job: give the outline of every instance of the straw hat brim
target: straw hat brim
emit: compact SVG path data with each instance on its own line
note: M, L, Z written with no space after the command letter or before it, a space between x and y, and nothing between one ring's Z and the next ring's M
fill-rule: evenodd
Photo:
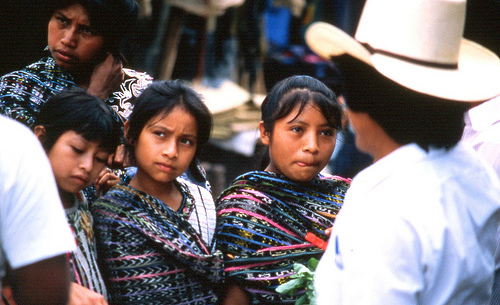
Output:
M500 94L500 59L492 52L478 44L462 38L457 69L443 68L438 68L404 60L399 58L378 53L371 53L361 44L348 34L333 25L322 22L315 22L308 28L305 35L306 43L315 53L324 58L330 60L337 56L345 54L352 56L373 67L384 76L405 87L424 94L455 101L470 102L485 101Z

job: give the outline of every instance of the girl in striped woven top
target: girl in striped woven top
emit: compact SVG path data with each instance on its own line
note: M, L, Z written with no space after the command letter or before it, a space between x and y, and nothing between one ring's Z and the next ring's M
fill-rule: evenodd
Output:
M209 246L215 229L215 208L211 192L180 177L190 165L195 166L195 157L201 146L208 141L212 124L211 114L196 92L179 81L158 81L149 86L139 97L125 126L126 147L131 160L138 169L129 184L124 183L116 185L92 205L98 246L98 251L109 293L114 304L214 304L217 300L213 285L223 278L222 255L210 255Z
M301 291L291 296L278 294L274 289L281 284L286 283L295 272L293 266L296 262L306 265L310 258L320 259L326 246L325 230L331 227L342 204L350 180L320 174L330 159L336 143L336 132L341 129L342 109L332 91L317 79L307 76L292 76L276 84L270 91L262 105L262 120L259 126L261 142L268 147L269 161L264 170L246 173L237 178L216 200L218 218L215 239L215 247L223 251L228 283L236 284L227 289L224 304L292 304L305 293Z
M89 207L88 199L82 190L92 183L100 186L99 192L105 191L104 187L116 184L120 178L113 174L110 169L105 169L105 165L120 143L123 125L111 108L101 100L78 87L74 87L52 96L41 108L34 125L33 130L45 150L53 170L62 204L65 210L68 223L71 228L77 244L77 250L69 255L71 270L73 281L70 292L70 304L107 304L108 297L106 287L98 266L96 245L93 228L93 221Z

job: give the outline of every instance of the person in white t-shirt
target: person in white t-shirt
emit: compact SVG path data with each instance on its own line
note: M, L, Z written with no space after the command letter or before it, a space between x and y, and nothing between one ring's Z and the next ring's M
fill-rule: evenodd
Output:
M14 298L17 304L66 304L69 294L70 280L69 265L66 257L67 253L75 249L75 243L66 221L64 212L61 205L54 178L47 158L39 142L28 128L13 120L0 115L0 186L0 273L12 288Z
M466 1L428 0L367 0L354 38L329 24L317 23L310 26L306 33L306 41L315 52L338 63L345 81L345 94L349 118L356 133L356 146L373 157L375 162L354 178L333 227L327 250L318 265L314 280L317 304L489 304L495 268L495 240L500 218L500 181L491 168L470 148L460 143L464 124L464 115L471 103L485 101L500 94L500 59L492 52L477 44L462 38Z

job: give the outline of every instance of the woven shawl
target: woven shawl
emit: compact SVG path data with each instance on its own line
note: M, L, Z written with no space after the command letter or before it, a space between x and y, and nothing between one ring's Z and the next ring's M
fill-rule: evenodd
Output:
M185 198L184 205L179 211L175 212L158 199L124 184L120 184L114 187L92 205L91 209L94 219L99 254L103 273L112 302L116 304L214 304L217 299L213 290L213 285L223 280L223 264L221 252L211 255L205 242L188 221L189 216L194 213L203 213L196 210L193 197L185 184L179 184Z
M253 304L293 304L303 291L291 297L278 294L274 289L279 285L288 281L294 273L293 266L295 262L306 265L311 256L319 259L322 255L328 239L324 231L333 225L336 215L341 207L345 193L349 186L350 180L337 177L320 176L307 183L296 183L274 173L258 171L245 174L239 177L219 197L216 202L218 220L215 236L215 247L224 253L227 281L237 283L244 288L252 297Z

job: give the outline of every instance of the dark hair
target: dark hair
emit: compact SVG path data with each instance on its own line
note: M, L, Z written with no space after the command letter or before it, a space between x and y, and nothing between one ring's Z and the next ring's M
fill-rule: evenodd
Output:
M62 134L68 131L74 131L81 135L87 140L93 142L100 142L100 146L110 153L114 153L122 137L122 123L118 116L111 108L98 98L89 94L84 90L78 87L63 91L49 98L47 102L42 106L33 127L40 125L45 126L46 132L42 145L46 151L49 151Z
M337 101L335 93L322 82L313 77L305 75L296 75L284 79L275 84L268 93L261 106L261 117L265 131L273 132L275 122L280 119L286 116L294 109L296 105L300 105L297 117L301 113L306 105L312 100L320 110L327 121L328 125L338 131L342 130L342 122L343 112L342 107ZM270 160L269 153L269 147L262 151L261 160L258 165L258 170L264 170L267 166Z
M127 142L126 146L128 155L132 162L136 162L133 144L137 142L142 131L150 119L160 114L167 115L176 107L180 107L192 114L197 123L197 146L196 155L198 155L201 148L208 142L212 127L212 116L207 106L203 103L199 94L185 84L180 80L171 80L169 81L155 81L145 89L135 101L132 113L129 117L129 128L126 137Z
M464 112L470 107L468 103L446 100L414 91L400 85L383 76L373 68L349 56L345 55L334 59L339 64L345 80L344 84L346 102L349 109L355 112L365 112L382 127L387 134L396 142L403 145L411 143L416 143L423 149L427 151L432 147L449 149L454 146L460 141L464 126Z
M46 6L46 15L49 20L54 12L74 4L80 4L87 10L90 20L90 26L105 38L105 48L112 51L116 51L119 45L133 27L137 20L138 14L138 6L135 0L49 0Z
M262 103L261 110L261 118L267 131L272 131L276 121L286 116L293 110L296 105L300 105L298 116L307 104L312 101L317 105L325 117L330 127L339 130L342 128L342 120L343 113L341 105L339 104L333 91L320 81L310 76L302 75L295 75L282 80L273 86Z

